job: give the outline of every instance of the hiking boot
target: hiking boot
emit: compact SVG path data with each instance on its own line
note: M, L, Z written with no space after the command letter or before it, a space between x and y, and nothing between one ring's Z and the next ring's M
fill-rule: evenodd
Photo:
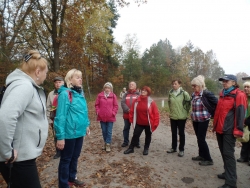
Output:
M178 154L179 157L183 157L184 155L184 151L180 151Z
M106 150L106 143L104 143L103 147L102 145L102 150Z
M143 154L144 155L148 155L148 149L144 149Z
M106 144L106 152L110 152L111 151L110 144Z
M76 179L72 182L68 182L68 185L71 186L80 187L84 187L86 184L82 181L80 181Z
M125 153L123 154L127 154L134 153L134 149L129 148L123 152Z
M134 147L138 148L141 148L140 144L138 144Z
M171 149L167 151L167 153L171 153L178 152L174 149Z
M56 150L56 153L53 158L54 159L60 158L61 154L61 151L60 150Z
M219 174L216 176L220 179L225 179L225 172L221 174Z
M202 161L201 162L200 160L199 165L204 166L206 166L213 165L213 161L211 160L212 161L204 160Z
M192 157L192 160L197 161L203 161L205 159L203 157L199 156L195 157Z
M121 146L121 147L125 147L129 145L127 143L123 143Z
M248 162L248 160L242 158L238 158L240 159L237 159L237 162L243 163L244 162Z

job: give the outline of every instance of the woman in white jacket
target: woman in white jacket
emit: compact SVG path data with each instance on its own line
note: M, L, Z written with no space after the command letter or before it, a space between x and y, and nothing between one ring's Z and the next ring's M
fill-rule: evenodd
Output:
M48 123L46 115L46 97L42 87L39 86L45 81L48 70L46 59L42 58L38 51L32 50L25 56L20 68L15 70L7 77L6 82L7 88L3 97L0 108L0 172L7 183L11 181L11 188L17 187L34 188L41 188L36 165L36 158L41 154L47 138L48 130ZM13 165L11 172L11 179L9 179L9 169L7 165L10 161Z

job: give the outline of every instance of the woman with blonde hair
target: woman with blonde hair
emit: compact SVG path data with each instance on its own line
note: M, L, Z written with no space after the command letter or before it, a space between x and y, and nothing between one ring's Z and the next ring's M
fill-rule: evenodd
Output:
M54 122L54 126L56 134L57 140L57 146L61 151L61 156L59 165L58 170L59 188L67 188L70 186L83 186L86 184L76 178L77 169L77 165L78 159L80 155L83 143L84 137L90 133L89 127L90 123L89 121L88 114L87 104L83 93L82 84L82 72L76 69L72 69L66 74L65 80L67 87L61 86L58 92L58 103L56 115Z
M6 80L6 85L8 86L3 97L0 108L0 163L0 172L7 183L11 183L11 187L41 188L36 165L36 158L41 155L47 138L48 130L48 124L46 114L46 97L43 89L40 85L45 81L48 70L47 61L40 54L37 50L30 50L25 56L19 68L10 73ZM12 169L8 168L7 163L12 163L13 165ZM11 172L11 178L8 177Z
M197 138L198 147L199 149L198 154L200 154L196 157L192 157L192 160L196 161L200 161L198 164L202 166L213 165L213 160L212 160L206 140L206 135L209 123L210 118L213 116L218 100L214 95L214 94L206 89L204 76L200 75L192 79L191 83L193 91L191 105L192 103L192 108L191 117L193 125L194 130Z

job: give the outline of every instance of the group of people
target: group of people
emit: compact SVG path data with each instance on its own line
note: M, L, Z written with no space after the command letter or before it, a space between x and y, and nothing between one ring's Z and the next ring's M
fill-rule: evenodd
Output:
M46 103L46 96L41 86L46 78L48 67L47 61L36 50L31 50L25 56L19 68L9 74L6 80L7 89L0 105L0 120L0 172L7 183L13 187L24 187L41 188L36 165L36 158L41 155L48 133L48 124L52 127L55 140L56 152L54 159L60 158L58 169L58 188L67 188L71 186L82 187L86 184L76 178L77 166L85 136L90 134L87 104L82 87L82 72L76 69L71 69L64 78L60 77L54 77L54 85L55 89L48 94ZM244 83L244 92L240 90L235 76L230 74L218 79L222 82L223 89L217 99L214 94L206 89L205 79L201 74L191 81L193 92L191 96L181 86L182 82L178 79L172 80L172 87L168 96L168 106L172 135L172 144L167 153L171 154L177 152L177 142L179 133L179 148L178 156L183 158L185 146L185 126L187 118L191 117L198 145L198 155L191 160L198 161L201 166L214 165L206 139L206 135L210 119L213 119L213 130L216 134L219 147L224 164L224 172L217 177L225 180L225 184L219 188L231 188L236 187L237 178L236 171L236 163L234 155L235 139L243 136L243 126L250 126L250 79ZM129 85L127 91L125 87L120 94L124 122L122 147L128 147L123 154L133 153L135 147L140 148L140 137L143 131L145 132L143 155L148 155L152 134L158 128L160 117L156 103L150 96L152 92L150 87L144 86L139 91L133 80ZM117 98L113 90L112 82L106 82L103 87L102 91L98 94L95 103L96 115L101 127L103 139L103 149L107 152L111 151L113 125L116 120L118 108ZM237 161L250 163L250 141L242 144L241 156ZM129 142L129 133L132 125L133 131L131 142Z

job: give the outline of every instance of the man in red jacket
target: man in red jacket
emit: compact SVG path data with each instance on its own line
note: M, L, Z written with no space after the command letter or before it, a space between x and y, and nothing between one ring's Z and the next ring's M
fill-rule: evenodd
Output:
M122 145L120 146L124 147L128 146L129 142L129 133L131 125L130 121L129 120L129 114L130 108L132 105L132 104L137 98L140 94L140 93L136 91L136 83L133 81L132 80L129 84L129 90L124 94L122 99L121 102L121 106L123 110L124 126L123 133L124 141ZM138 148L140 148L139 142L136 146Z

